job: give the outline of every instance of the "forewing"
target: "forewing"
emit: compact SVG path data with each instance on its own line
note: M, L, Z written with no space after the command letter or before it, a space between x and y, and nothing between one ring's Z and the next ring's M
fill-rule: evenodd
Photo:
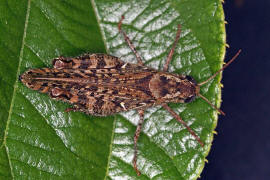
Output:
M113 114L130 110L135 109L145 109L143 108L149 107L153 105L155 101L149 96L145 94L141 91L136 90L132 88L122 88L118 87L114 88L108 87L99 87L96 92L91 92L91 94L88 90L86 93L87 95L78 96L79 101L78 102L80 105L83 104L86 106L87 112L88 113L93 115L104 116ZM132 93L132 91L136 91L136 93L137 94ZM140 92L140 96L135 95L139 94ZM130 93L127 93L127 89L128 91Z
M143 90L139 90L134 87L106 86L86 85L72 84L71 86L66 84L61 84L62 89L70 89L67 91L61 91L55 98L69 103L74 105L75 109L79 111L85 112L85 113L97 116L105 116L134 109L144 109L154 105L155 101L148 93Z
M48 93L52 98L64 101L74 105L75 109L93 115L103 116L133 109L142 109L154 105L155 101L148 87L149 82L154 72L154 70L141 66L136 65L132 68L126 68L132 66L134 64L126 64L118 68L78 69L61 69L53 68L33 69L26 72L21 76L21 80L26 86L32 89L37 90L43 93Z

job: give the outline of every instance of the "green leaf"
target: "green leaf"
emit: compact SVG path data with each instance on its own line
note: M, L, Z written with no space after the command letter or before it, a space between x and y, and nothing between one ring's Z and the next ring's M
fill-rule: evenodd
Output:
M2 0L0 4L0 121L0 173L1 179L50 179L181 179L195 179L200 175L213 138L213 132L217 123L217 112L211 108L208 104L199 98L188 104L169 104L200 137L206 146L202 148L183 126L171 117L169 113L160 107L154 107L146 110L144 126L138 142L138 166L142 174L139 178L132 167L133 149L133 137L138 119L137 113L133 111L109 117L101 118L90 116L77 112L65 113L64 110L70 105L50 99L47 95L30 90L18 81L18 76L29 68L51 67L51 60L58 56L75 56L88 52L108 53L120 57L125 61L136 63L136 59L117 30L117 24L122 14L126 15L123 24L124 31L128 34L139 52L143 58L146 65L157 69L161 69L175 37L178 23L182 25L182 34L170 67L170 72L191 75L199 82L205 80L222 66L225 49L225 35L223 9L220 0L180 0L123 1L118 0L108 1L104 0L92 1L86 0L68 1L40 0ZM201 93L219 107L221 94L220 76L207 84L201 89Z

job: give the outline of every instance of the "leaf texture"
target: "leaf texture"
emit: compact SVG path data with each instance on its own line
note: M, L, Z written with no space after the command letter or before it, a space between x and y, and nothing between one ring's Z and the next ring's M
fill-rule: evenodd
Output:
M153 107L146 111L143 131L138 142L138 166L142 173L139 178L132 167L133 149L133 137L139 117L135 111L124 113L118 115L101 118L86 115L78 112L67 113L63 112L70 105L52 100L47 96L26 88L18 80L18 75L30 68L51 67L51 60L58 56L76 56L87 52L94 53L107 53L120 57L124 61L136 63L135 57L126 44L123 37L118 33L117 24L122 14L126 16L123 22L123 29L130 37L147 66L161 70L175 37L177 25L181 24L182 30L181 37L179 42L169 70L174 73L191 75L199 82L205 80L221 67L225 51L225 35L223 9L220 1L195 0L167 1L150 0L108 1L104 0L94 1L79 0L75 1L32 0L11 1L5 0L0 2L0 108L0 141L1 145L0 154L0 179L152 179L195 179L200 175L213 138L213 132L217 123L217 112L199 98L188 104L169 104L200 137L207 144L203 149L183 126L176 121L162 107ZM221 90L220 76L201 88L201 93L216 105L220 106Z

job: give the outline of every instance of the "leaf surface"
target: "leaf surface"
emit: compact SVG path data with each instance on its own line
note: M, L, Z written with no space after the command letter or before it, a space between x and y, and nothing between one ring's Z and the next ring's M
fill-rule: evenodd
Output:
M218 0L210 1L204 0L160 1L156 0L146 1L108 1L104 0L94 1L79 0L75 1L32 0L11 1L5 0L0 2L0 108L0 141L1 145L0 154L0 178L11 179L24 178L35 179L39 178L46 179L157 179L196 179L200 174L204 165L205 158L209 151L217 121L217 112L211 108L208 104L199 98L188 104L169 104L199 136L206 145L203 149L183 126L176 121L162 107L153 107L146 111L143 131L138 142L138 166L142 173L139 178L132 167L133 149L133 137L138 120L138 114L133 111L103 118L90 116L77 112L67 113L63 112L69 105L51 99L46 95L28 89L18 81L18 76L29 68L51 67L51 60L58 56L75 56L88 52L108 53L120 57L125 61L136 63L136 59L117 30L117 24L122 14L126 16L123 22L123 29L130 37L147 66L161 70L175 37L178 23L182 26L181 38L179 42L169 70L174 73L192 75L198 83L204 81L222 66L225 49L225 40L224 19L222 5ZM220 102L220 76L201 88L201 93L213 103L219 106Z

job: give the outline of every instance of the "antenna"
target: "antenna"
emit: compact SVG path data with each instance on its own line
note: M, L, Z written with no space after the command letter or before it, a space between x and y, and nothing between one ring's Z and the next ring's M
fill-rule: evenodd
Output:
M240 49L229 62L224 65L221 69L216 72L216 73L206 80L198 84L198 86L201 86L205 84L211 80L211 79L215 78L218 74L219 73L222 71L232 63L239 55L241 51L241 49ZM198 93L199 98L200 97L205 101L211 106L223 115L225 116L225 113L214 105L205 97Z
M206 80L198 84L200 86L204 85L205 84L209 81L214 78L222 71L227 67L238 57L241 52L241 49L240 49L229 62L224 65L221 69L216 72L216 73Z
M205 97L200 94L197 95L202 98L204 100L211 106L223 115L225 116L225 113L214 105Z

